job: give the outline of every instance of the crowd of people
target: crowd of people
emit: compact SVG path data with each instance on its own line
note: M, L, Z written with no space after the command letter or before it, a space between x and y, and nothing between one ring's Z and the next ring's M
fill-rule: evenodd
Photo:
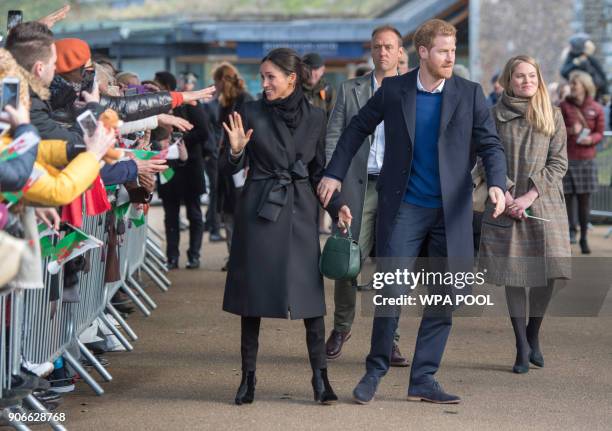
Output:
M189 265L197 267L203 227L198 196L204 191L203 159L205 155L203 145L208 135L208 121L201 102L210 101L215 91L212 86L201 90L187 89L188 81L176 92L176 79L167 72L158 73L153 81L141 82L136 75L116 70L109 58L93 56L86 41L78 39L55 39L48 20L22 22L11 29L0 52L0 76L3 105L0 117L2 132L0 171L0 215L3 270L1 284L4 295L15 289L37 289L45 287L38 222L63 236L81 227L83 213L92 216L110 211L107 188L122 186L129 196L129 202L141 211L146 211L158 183L166 212L172 216L182 201L187 207L192 231ZM29 388L38 399L50 408L56 405L62 393L74 390L73 377L59 357L54 364L22 363L22 374L13 376L12 392L4 395L9 398ZM124 221L110 212L108 220L109 242L104 245L106 260L104 279L107 283L119 280L118 240L125 230ZM78 302L79 277L88 265L86 255L66 262L62 279L63 302ZM170 217L166 222L169 257L178 256L178 230ZM125 293L118 292L111 301L124 314L134 310ZM173 144L177 157L147 157L142 154L168 154ZM174 167L172 181L164 182L170 167ZM96 352L103 353L103 348L91 346Z
M602 140L605 121L601 101L608 93L587 37L575 38L561 73L569 82L569 92L554 102L535 58L515 55L492 80L494 91L486 98L480 85L469 80L469 73L455 64L456 27L441 20L428 20L415 32L413 42L420 64L410 70L402 34L391 25L373 29L371 43L373 70L365 69L335 89L325 79L325 61L315 52L302 57L286 47L270 51L261 61L262 94L250 95L236 67L224 62L213 70L214 87L196 90L197 76L187 73L178 78L164 70L145 82L135 73L117 70L111 59L91 52L86 40L54 38L49 20L22 22L11 29L0 52L0 81L18 82L16 99L3 107L2 159L0 163L0 221L1 259L12 255L22 266L41 261L36 219L59 231L78 223L81 195L113 185L124 185L133 203L146 207L156 189L163 204L168 269L179 268L180 208L184 204L189 224L188 270L200 267L204 231L209 231L211 241L226 241L229 255L223 309L241 316L242 379L235 398L236 405L254 402L259 329L262 317L304 319L314 401L329 405L338 399L328 377L328 360L339 359L355 318L357 292L372 288L355 280L335 280L333 327L326 341L324 319L326 308L322 276L319 270L319 233L326 230L324 209L332 219L335 235L351 229L362 257L444 257L453 271L462 267L451 259L477 256L497 262L488 275L492 283L505 286L509 312L516 339L515 373L527 373L530 364L545 366L538 336L555 281L572 277L567 263L579 224L581 253L588 253L589 196L597 189L596 146ZM458 403L460 398L443 390L436 378L452 324L452 309L425 310L411 362L399 352L399 308L382 307L373 318L372 340L365 373L352 394L359 404L369 403L390 366L411 367L407 398L438 403ZM1 286L42 288L42 272L16 270L3 275ZM529 257L546 256L544 264L517 271L511 258ZM51 380L70 380L60 359L52 369ZM138 158L138 151L168 153L175 147L176 157ZM110 109L120 120L108 128L99 117ZM112 301L126 313L132 310L120 293ZM201 196L209 189L208 214L202 215ZM89 111L97 121L91 129L81 120ZM59 383L50 389L62 393L69 384ZM41 391L39 399L49 401L53 395ZM83 265L65 269L77 275ZM96 204L86 211L95 215Z

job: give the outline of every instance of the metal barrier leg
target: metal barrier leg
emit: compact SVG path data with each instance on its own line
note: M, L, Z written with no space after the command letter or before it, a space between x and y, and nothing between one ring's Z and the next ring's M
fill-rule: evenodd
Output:
M144 271L154 282L158 287L161 291L167 292L169 287L169 283L166 283L164 280L165 277L163 275L158 273L155 267L149 267L149 264L145 261L141 267Z
M99 317L102 321L108 328L117 338L122 345L129 351L133 351L133 346L129 342L123 335L108 319L104 313L101 313Z
M153 271L164 284L168 289L172 284L171 280L167 276L168 271L166 265L160 265L156 263L154 259L150 260L149 259L145 259L144 263Z
M27 405L33 410L40 413L45 413L44 417L49 417L49 420L47 422L53 430L60 431L66 431L65 427L51 418L52 416L46 408L32 395L28 395L24 400Z
M80 349L83 354L90 362L102 377L105 381L109 382L112 381L112 376L100 363L81 341L77 340L77 343Z
M165 254L162 249L161 243L158 243L154 238L148 237L146 239L146 246L151 248L158 254L162 257L165 258Z
M123 290L130 298L136 305L140 310L146 317L149 317L151 313L134 293L130 288L125 282L122 282L121 288L123 289Z
M74 358L68 351L64 351L62 355L64 358L70 365L85 381L94 391L98 396L104 395L104 391L102 388L84 368L79 361Z
M167 260L166 256L160 248L152 242L148 241L146 244L146 252L157 257L161 262L166 262Z
M150 262L151 266L153 266L157 268L160 272L161 273L165 275L168 271L167 264L166 264L162 262L153 254L146 253L144 261L146 262Z
M156 309L157 305L153 300L144 290L140 285L133 277L132 275L127 276L127 280L132 287L137 291L149 306L152 309Z
M147 225L148 231L149 232L153 234L155 236L161 241L163 240L163 238L161 234L159 233L153 228L149 225Z
M138 341L138 337L132 329L121 316L119 312L109 302L106 306L107 310L120 325L131 339L134 341Z

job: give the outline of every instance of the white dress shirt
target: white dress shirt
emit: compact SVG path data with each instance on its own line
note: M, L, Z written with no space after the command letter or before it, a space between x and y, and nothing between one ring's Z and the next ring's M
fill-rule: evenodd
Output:
M383 164L385 145L384 120L377 127L374 133L368 159L367 168L368 174L377 175L379 174ZM378 90L379 86L374 73L372 73L372 95Z
M420 79L420 68L417 74L417 89L420 91L434 93L441 93L445 84L445 80L443 79L441 83L432 91L431 92L425 89Z

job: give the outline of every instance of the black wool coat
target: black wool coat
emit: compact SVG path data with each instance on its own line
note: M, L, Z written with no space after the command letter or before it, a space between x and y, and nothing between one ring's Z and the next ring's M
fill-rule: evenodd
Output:
M319 202L316 195L316 187L321 178L325 163L325 141L326 115L324 111L311 105L305 99L302 103L302 119L293 136L283 121L259 100L245 103L241 112L245 131L252 128L254 132L243 154L237 161L230 159L227 165L232 167L232 172L237 172L248 162L249 169L246 182L235 212L235 229L232 241L223 305L223 310L243 316L302 319L323 316L325 312L323 280L318 267L320 252L318 225ZM335 217L341 204L336 194L327 209Z

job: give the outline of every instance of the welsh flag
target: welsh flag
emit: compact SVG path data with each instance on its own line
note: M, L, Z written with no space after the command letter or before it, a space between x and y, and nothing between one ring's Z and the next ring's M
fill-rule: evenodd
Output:
M126 215L130 207L129 196L127 190L124 186L120 186L119 192L113 209L116 219L123 219Z
M39 137L35 133L31 132L26 132L21 135L16 139L11 142L7 147L0 152L0 162L8 161L16 158L25 153L33 147L39 143Z
M0 194L5 201L9 202L9 206L17 203L39 178L46 173L41 168L34 167L25 185L21 191L15 192L4 192L0 193Z
M167 183L174 177L175 173L174 169L173 169L169 167L169 168L164 171L160 173L160 184L162 184L162 185Z
M143 206L140 206L132 205L129 211L129 218L132 222L135 227L139 227L145 224L145 215Z
M34 167L25 185L22 190L23 193L26 193L33 185L37 180L45 174L45 171L35 166Z
M9 203L9 206L15 204L23 197L23 192L21 191L17 191L19 192L4 192L0 193L3 199Z
M127 149L123 150L132 153L137 158L141 160L161 159L168 160L179 159L178 144L173 144L164 150L158 151L143 150Z
M156 156L158 156L160 152L159 151L139 150L130 150L126 149L123 151L130 152L138 159L143 160L149 160L155 158L159 158Z
M38 225L39 239L41 250L42 257L45 258L53 255L55 248L52 241L52 236L59 236L59 232L52 228L47 226L44 222Z
M47 266L47 270L52 274L57 274L63 265L67 262L83 254L89 250L95 248L100 247L104 244L101 240L89 235L77 228L70 226L73 230L58 242L51 257L52 259Z

